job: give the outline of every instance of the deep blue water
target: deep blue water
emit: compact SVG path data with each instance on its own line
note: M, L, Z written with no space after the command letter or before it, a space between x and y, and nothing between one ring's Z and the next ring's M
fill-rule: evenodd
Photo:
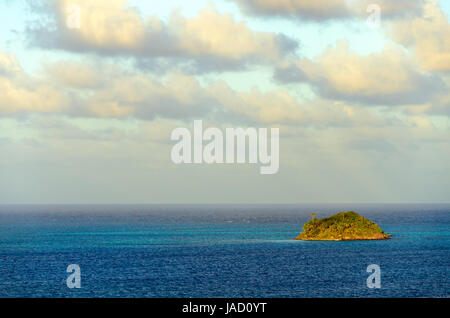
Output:
M0 206L0 297L450 297L450 205L335 205L227 206L125 206L76 206ZM379 241L318 242L292 241L313 210L320 217L351 209L376 222L388 233L393 235L391 240ZM66 285L66 269L69 264L79 264L81 269L81 289L69 289ZM378 264L381 269L381 289L370 289L365 285L368 274L365 270L369 264Z

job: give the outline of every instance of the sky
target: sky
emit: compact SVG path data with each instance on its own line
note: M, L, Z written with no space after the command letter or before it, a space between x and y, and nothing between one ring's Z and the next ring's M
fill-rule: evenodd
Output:
M0 0L0 200L0 204L19 203L65 204L198 203L413 203L418 202L437 203L450 202L450 1L440 0L188 0L145 1L133 0L29 0L14 1ZM262 175L255 164L174 164L171 160L171 131L179 126L193 129L193 120L202 120L205 127L280 128L280 169L275 175ZM379 21L368 8L372 3L380 9Z

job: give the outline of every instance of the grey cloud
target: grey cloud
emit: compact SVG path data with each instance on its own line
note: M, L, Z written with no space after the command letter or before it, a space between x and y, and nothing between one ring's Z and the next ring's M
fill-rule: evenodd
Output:
M236 3L245 13L257 16L265 17L271 17L286 18L294 20L299 19L303 21L319 21L346 19L357 18L364 19L371 13L367 11L368 6L372 4L379 5L383 18L391 19L402 18L420 15L423 9L424 0L380 0L376 1L368 0L285 0L281 1L263 0L228 0Z
M306 82L307 80L307 75L298 67L294 64L290 63L286 65L281 65L275 68L274 75L274 79L278 82L285 84L290 83L295 83Z
M300 18L307 20L323 20L343 18L347 18L352 16L350 8L346 4L344 0L318 0L314 1L302 0L277 1L259 0L229 0L238 4L246 13L256 15L267 17L285 17L293 19Z

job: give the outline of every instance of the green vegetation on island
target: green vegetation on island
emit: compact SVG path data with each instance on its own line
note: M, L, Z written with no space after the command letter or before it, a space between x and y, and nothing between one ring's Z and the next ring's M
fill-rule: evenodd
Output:
M347 212L341 212L326 218L318 219L316 218L314 212L312 215L312 220L304 224L302 233L294 239L298 240L318 240L331 241L354 240L378 240L389 239L391 235L387 234L376 224L353 211L349 211Z

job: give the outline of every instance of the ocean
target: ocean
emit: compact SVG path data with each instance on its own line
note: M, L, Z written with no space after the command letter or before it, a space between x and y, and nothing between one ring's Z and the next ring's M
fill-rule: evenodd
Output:
M277 297L450 297L450 204L444 204L333 204L304 205L0 205L0 297ZM319 218L346 210L353 210L379 224L384 231L393 235L391 240L328 242L294 241L304 223L310 219L311 212L315 212ZM78 264L81 272L81 288L68 288L65 281L69 275L66 271L69 264ZM380 267L381 288L368 288L366 281L370 274L366 268L374 263Z

